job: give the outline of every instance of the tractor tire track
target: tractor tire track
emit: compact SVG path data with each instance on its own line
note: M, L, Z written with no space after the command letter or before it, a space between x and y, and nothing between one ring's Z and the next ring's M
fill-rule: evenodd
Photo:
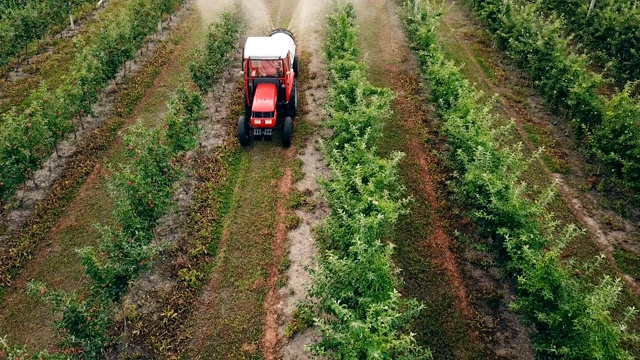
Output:
M264 324L262 346L263 356L265 360L275 360L277 347L280 337L278 333L280 321L279 322L280 315L278 305L280 300L280 296L277 283L281 275L279 269L280 264L285 254L285 245L287 238L287 228L285 222L287 215L286 202L288 199L292 186L292 171L290 167L284 168L284 174L279 180L277 186L279 196L275 207L278 219L276 225L275 236L272 241L272 250L273 258L268 270L267 287L267 294L264 303ZM293 156L296 147L291 147L285 154L285 163L289 163Z

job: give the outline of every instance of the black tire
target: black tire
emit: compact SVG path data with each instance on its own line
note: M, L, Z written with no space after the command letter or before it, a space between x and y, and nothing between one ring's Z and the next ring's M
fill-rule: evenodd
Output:
M292 144L291 143L293 128L293 119L290 117L286 117L284 121L282 135L282 142L284 147L288 147Z
M249 130L247 124L245 120L245 116L240 116L238 120L238 139L241 146L246 146L250 144L251 136L250 138Z
M288 106L288 112L289 116L293 118L297 115L298 105L297 84L297 80L294 80L294 83L290 98L290 100Z
M299 74L299 59L297 55L295 55L294 58L293 65L294 77L296 77L297 78Z
M248 118L251 116L251 108L248 104L246 96L246 93L245 93L243 98L244 102L245 113L245 117Z

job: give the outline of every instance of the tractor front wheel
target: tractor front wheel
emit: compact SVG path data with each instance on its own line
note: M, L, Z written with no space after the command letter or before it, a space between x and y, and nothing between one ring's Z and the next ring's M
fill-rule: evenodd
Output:
M299 59L297 55L295 55L294 58L293 65L294 77L298 77L299 73Z
M293 129L293 119L290 117L286 117L284 121L283 127L282 138L283 146L288 148L291 144L292 135Z
M238 120L238 138L240 145L244 147L245 146L249 145L251 139L250 137L249 130L247 124L245 120L245 116L240 116Z

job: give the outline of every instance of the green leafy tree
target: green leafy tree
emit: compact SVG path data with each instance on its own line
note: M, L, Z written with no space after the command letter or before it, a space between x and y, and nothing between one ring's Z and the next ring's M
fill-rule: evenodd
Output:
M192 81L197 85L201 92L206 92L233 60L230 55L235 48L235 43L240 33L244 28L245 25L238 12L227 12L222 14L220 21L213 23L207 28L206 41L204 49L198 48L190 56L194 59L188 63L188 67L191 74Z
M36 282L29 282L28 287L29 294L41 296L47 302L51 304L60 312L61 316L53 323L63 340L63 346L69 348L80 348L85 358L99 358L102 354L102 350L111 340L107 332L112 322L108 314L108 306L99 298L81 299L77 293L69 293L62 291L48 289L44 284Z

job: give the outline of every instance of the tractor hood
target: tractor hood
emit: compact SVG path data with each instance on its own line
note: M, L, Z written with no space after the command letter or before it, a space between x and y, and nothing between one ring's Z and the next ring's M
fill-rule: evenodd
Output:
M254 112L274 112L276 108L276 104L278 96L278 90L276 85L272 83L262 83L257 86L254 97L253 101L252 110Z

